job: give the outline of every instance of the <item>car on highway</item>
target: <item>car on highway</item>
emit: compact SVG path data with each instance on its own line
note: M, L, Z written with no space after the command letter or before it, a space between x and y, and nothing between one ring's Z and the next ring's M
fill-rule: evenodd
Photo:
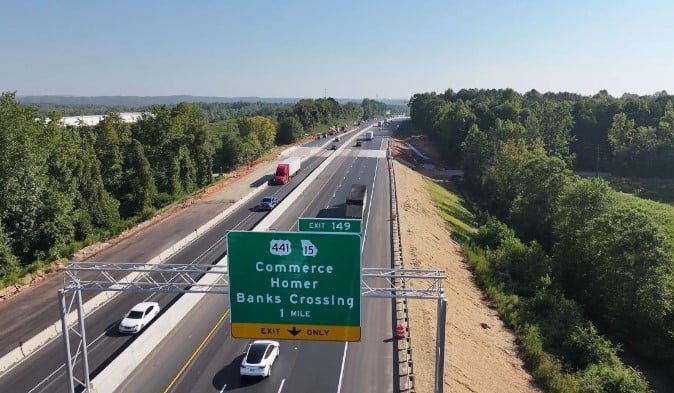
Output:
M265 378L271 375L273 366L280 354L280 345L277 341L265 340L256 340L249 345L246 351L240 367L240 373L241 377L260 377Z
M338 138L337 136L334 140L335 142L339 142L340 140L339 136Z
M332 150L337 150L337 146L336 144L332 144L331 148L329 149Z
M355 146L357 147L361 147L362 145L362 141L358 140L360 141L357 141Z
M135 305L125 316L120 323L118 329L120 333L128 333L133 334L138 333L154 319L159 314L160 308L158 303L154 302L143 302Z
M278 201L276 197L271 196L267 196L262 198L262 199L258 205L258 210L271 210L277 205Z

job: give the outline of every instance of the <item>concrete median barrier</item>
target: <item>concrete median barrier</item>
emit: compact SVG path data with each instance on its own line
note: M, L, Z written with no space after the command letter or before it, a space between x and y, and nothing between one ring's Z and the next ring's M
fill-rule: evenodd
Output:
M245 203L249 202L251 198L270 185L266 182L254 188L223 211L166 249L145 263L154 264L163 263L197 238L217 225ZM17 343L17 347L0 358L0 376L52 340L61 335L61 322L57 321L43 330L24 342ZM83 304L85 314L90 314L117 296L121 292L101 292ZM281 152L280 156L285 156L298 152L298 146L293 146ZM123 277L120 281L131 281L140 273L136 272ZM67 317L69 324L76 320L76 312L71 312ZM323 150L332 140L328 140L321 146L315 149ZM309 158L312 154L302 154L302 160ZM366 130L356 132L356 136Z
M265 183L251 190L250 192L223 211L201 226L145 263L152 264L156 264L163 263L196 239L202 234L206 232L215 226L243 204L248 202L254 195L269 185ZM18 363L55 338L61 335L61 322L57 320L54 324L50 325L26 341L18 344L16 348L4 355L0 359L0 375ZM90 314L117 296L121 292L101 292L83 304L85 314ZM120 279L120 281L131 281L140 273L134 272ZM71 323L76 319L76 312L74 311L68 315L68 322Z
M137 366L141 364L164 339L205 295L204 293L185 294L137 338L103 370L92 380L92 385L97 393L114 393ZM254 232L267 230L280 216L306 189L312 181L316 179L338 155L334 153L322 163L273 210L253 228ZM214 282L219 276L215 274L207 274L198 281L198 285L206 285ZM353 141L359 134L368 130L370 126L354 134L348 141ZM226 256L214 266L227 266L227 258ZM344 143L338 151L350 144Z

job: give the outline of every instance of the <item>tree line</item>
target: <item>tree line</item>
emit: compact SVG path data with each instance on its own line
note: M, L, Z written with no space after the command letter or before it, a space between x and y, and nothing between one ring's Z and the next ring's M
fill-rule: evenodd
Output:
M363 119L368 120L381 116L387 111L387 107L384 103L374 100L368 99L364 99L361 104L363 111Z
M237 118L244 116L267 116L271 117L275 116L280 112L293 105L292 104L282 103L248 102L214 103L198 102L196 104L204 110L208 122L213 122ZM51 113L58 112L63 116L106 115L110 113L131 112L146 112L151 110L152 106L148 105L135 106L131 105L80 104L33 103L26 103L31 107L35 108L39 117L48 117ZM170 107L176 106L166 104Z
M215 122L239 118L245 116L260 116L275 117L281 113L292 111L296 104L267 102L194 102L205 111L207 122ZM143 105L139 106L129 105L80 104L34 103L26 103L31 107L35 108L39 117L47 117L50 113L59 112L64 116L103 115L115 112L145 112L151 109L152 105ZM388 110L403 113L407 110L407 106L395 105L387 105L379 101L364 99L360 105L354 102L339 105L347 112L358 107L363 108L363 114L359 117L367 120L382 115ZM307 100L321 107L326 103L319 100ZM337 103L333 98L321 100ZM344 114L350 118L354 114ZM176 106L167 104L170 107Z
M652 360L673 376L674 318L674 215L671 207L617 192L601 179L583 179L572 176L570 170L584 154L577 142L591 138L604 138L611 146L611 158L604 163L614 172L641 174L669 157L672 110L672 96L611 98L603 92L591 98L565 94L539 94L534 91L522 95L508 89L416 94L410 101L411 124L434 140L446 161L464 169L464 187L482 217L475 243L486 250L483 270L489 272L492 290L503 293L515 325L521 324L524 341L533 340L555 358L546 363L532 362L536 372L546 374L539 368L548 368L573 378L538 378L551 391L649 391L641 377L618 361L617 350L596 329L625 344L642 358ZM654 141L646 150L639 141L645 134Z
M238 118L216 123L210 125L212 132L215 155L213 166L215 172L226 172L244 163L250 162L258 158L275 145L281 145L293 143L328 126L344 126L363 118L364 114L363 106L353 102L339 104L333 97L323 99L303 99L279 112L276 117L276 121L272 123L266 118L259 116ZM385 106L379 113L383 114L386 110Z
M41 119L34 107L18 103L14 93L3 93L0 99L0 282L6 284L15 282L24 274L40 267L42 262L69 255L78 248L114 234L154 214L156 210L211 183L214 171L226 171L259 158L275 146L294 142L311 133L320 131L321 126L357 121L362 118L364 111L358 103L339 104L334 99L302 100L273 116L241 116L218 123L209 124L207 114L202 104L154 105L134 124L124 123L117 113L111 113L95 126L62 126L59 121L62 115L58 112L51 112L46 119ZM246 112L255 106L240 105L240 109ZM269 106L273 113L279 108Z
M442 94L430 93L414 95L411 100L414 104L410 109L417 111L415 125L433 134L440 143L444 154L451 159L450 164L458 165L461 157L460 144L473 124L483 131L494 126L496 119L521 124L529 131L538 133L548 151L572 164L575 170L588 171L608 171L621 176L658 177L674 177L674 96L662 92L649 96L626 94L619 98L612 97L604 90L590 97L571 93L548 93L542 94L535 90L520 94L510 89L494 90L464 89L457 92L449 89Z

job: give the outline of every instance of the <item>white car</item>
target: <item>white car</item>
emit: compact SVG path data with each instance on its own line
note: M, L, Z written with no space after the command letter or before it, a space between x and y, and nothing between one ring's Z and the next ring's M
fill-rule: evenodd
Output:
M134 306L122 320L119 325L119 333L138 333L154 319L158 314L160 310L159 304L155 302L143 302Z
M248 376L263 377L269 377L272 371L272 367L280 354L279 345L278 341L264 340L257 340L249 345L241 364L240 369L240 375L243 377Z

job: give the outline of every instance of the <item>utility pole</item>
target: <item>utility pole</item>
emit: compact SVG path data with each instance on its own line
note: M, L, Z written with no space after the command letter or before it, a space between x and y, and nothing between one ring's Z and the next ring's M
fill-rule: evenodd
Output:
M324 97L326 100L327 96L327 88L324 88Z

